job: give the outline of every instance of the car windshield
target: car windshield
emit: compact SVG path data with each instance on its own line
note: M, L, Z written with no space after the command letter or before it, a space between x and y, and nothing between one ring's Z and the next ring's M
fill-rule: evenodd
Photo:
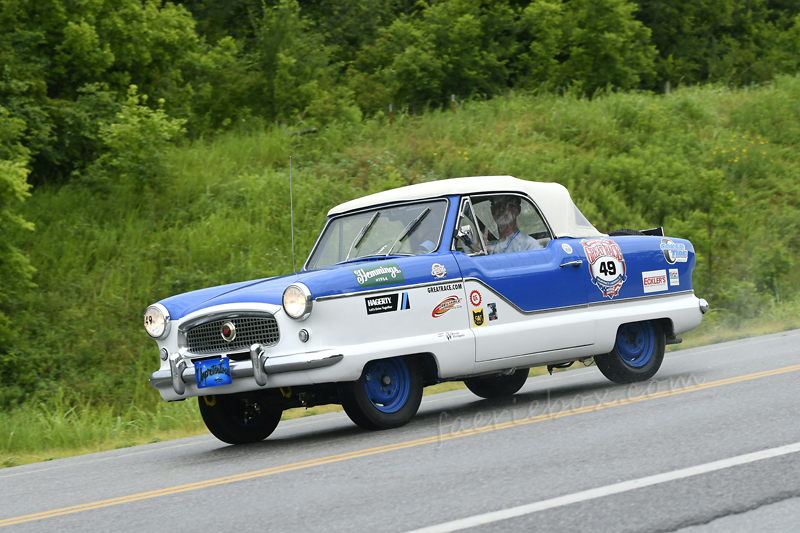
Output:
M307 269L321 268L345 261L366 257L393 255L416 255L430 253L438 250L447 209L447 201L443 199L434 201L387 206L334 218L326 227L307 263Z

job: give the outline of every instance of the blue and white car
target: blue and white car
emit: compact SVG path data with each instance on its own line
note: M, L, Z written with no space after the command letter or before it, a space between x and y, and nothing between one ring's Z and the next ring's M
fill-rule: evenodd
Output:
M658 230L600 233L579 211L562 185L521 180L506 175L442 180L377 193L335 207L300 273L227 285L172 296L146 308L143 326L159 346L161 366L149 379L167 402L198 397L200 411L209 430L223 442L238 444L262 440L274 431L285 408L340 403L353 422L366 429L385 429L403 426L417 413L424 386L459 379L477 396L493 398L513 395L522 387L532 366L560 367L593 358L602 373L617 384L649 380L661 366L666 344L681 340L676 336L697 327L709 305L692 291L695 251L688 240L664 237Z

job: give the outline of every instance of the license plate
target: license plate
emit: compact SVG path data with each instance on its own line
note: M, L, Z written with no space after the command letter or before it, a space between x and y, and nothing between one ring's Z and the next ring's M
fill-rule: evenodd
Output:
M229 360L226 356L221 358L209 359L194 362L195 370L195 375L198 388L205 388L230 384L232 383Z

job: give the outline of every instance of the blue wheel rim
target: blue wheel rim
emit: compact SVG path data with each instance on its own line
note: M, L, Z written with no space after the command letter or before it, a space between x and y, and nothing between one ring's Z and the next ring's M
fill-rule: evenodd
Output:
M410 390L410 374L407 366L401 357L381 360L371 361L364 367L364 385L367 397L376 409L385 413L393 413L398 411L406 405Z
M649 321L624 324L618 329L615 347L620 357L626 365L636 368L640 368L646 365L651 359L653 355L655 347L655 335L653 327Z

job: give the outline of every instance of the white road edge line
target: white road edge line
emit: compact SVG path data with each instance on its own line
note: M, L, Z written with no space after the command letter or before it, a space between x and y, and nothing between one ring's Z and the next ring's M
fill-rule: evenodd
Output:
M705 464L614 484L584 491L534 503L457 520L415 530L408 533L441 533L457 531L568 505L634 490L667 482L716 471L757 461L794 453L800 451L800 442L721 460Z

